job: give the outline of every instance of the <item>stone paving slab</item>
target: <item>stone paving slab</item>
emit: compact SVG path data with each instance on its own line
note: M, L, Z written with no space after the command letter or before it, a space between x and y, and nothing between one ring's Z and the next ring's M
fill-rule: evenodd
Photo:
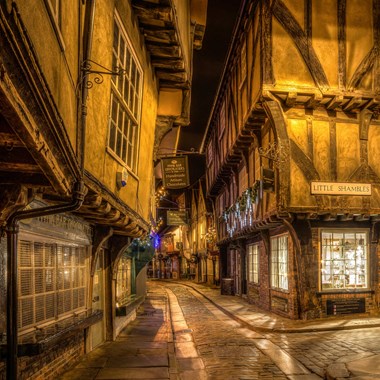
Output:
M115 379L153 379L157 380L162 379L169 379L169 372L167 368L158 367L160 368L133 368L129 369L117 368L108 368L100 370L98 374L95 379L97 380L104 379L102 380L110 379L108 380Z
M62 380L91 380L95 379L100 370L99 368L77 368L79 369L75 369L75 371L71 371L64 374L58 379Z
M194 370L198 370L202 369L202 371L205 367L202 359L198 358L177 358L177 363L179 368L181 372L185 371Z
M195 370L197 371L192 370L190 371L185 371L180 374L180 379L183 380L208 380L207 372L204 370ZM212 379L216 380L215 378Z
M377 375L380 380L380 355L374 355L369 357L353 361L347 363L347 369L355 376L373 375Z
M274 344L270 341L266 339L254 339L253 341L257 347L269 357L270 357L275 364L287 375L309 375L310 371L297 360Z
M154 356L150 355L148 356L144 355L128 356L117 356L119 357L114 356L109 358L107 362L105 367L133 368L138 367L144 368L145 367L168 367L169 363L168 362L168 358L167 354L163 356Z

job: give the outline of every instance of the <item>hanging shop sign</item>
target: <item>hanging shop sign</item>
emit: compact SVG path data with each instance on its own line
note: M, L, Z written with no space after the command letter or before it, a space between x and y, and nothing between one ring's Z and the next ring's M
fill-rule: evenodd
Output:
M179 189L184 188L189 186L188 156L184 156L178 157L161 158L163 178L163 184L164 188L171 189Z
M185 211L180 211L168 210L167 213L167 225L173 226L186 225L187 223L187 212Z
M372 189L371 184L361 183L350 183L328 182L311 182L311 195L350 195L367 196L371 195Z

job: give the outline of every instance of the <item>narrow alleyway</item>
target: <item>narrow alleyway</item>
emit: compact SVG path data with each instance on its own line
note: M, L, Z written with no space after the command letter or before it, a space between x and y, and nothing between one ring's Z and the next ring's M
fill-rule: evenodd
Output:
M62 376L60 380L87 379L236 379L271 379L314 380L325 378L327 367L334 365L341 371L345 361L365 358L376 360L379 352L377 342L380 337L380 329L373 327L365 329L320 331L313 332L309 330L302 333L280 332L255 328L248 324L240 322L219 305L207 298L194 287L172 282L150 281L148 285L148 293L145 301L139 309L136 320L125 329L115 342L109 342L87 355L71 370ZM240 316L244 308L244 301L237 301L236 306L241 302ZM351 378L348 373L343 371L340 377ZM236 301L236 297L231 297L226 300Z

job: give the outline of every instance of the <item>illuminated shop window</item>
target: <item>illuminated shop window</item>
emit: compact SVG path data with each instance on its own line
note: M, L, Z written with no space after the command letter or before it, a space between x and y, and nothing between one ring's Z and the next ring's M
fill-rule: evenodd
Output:
M253 245L248 245L248 276L248 280L249 282L258 283L259 281L259 251L258 244L251 244Z
M126 34L117 16L114 23L113 62L112 64L113 70L121 70L124 75L112 75L112 82L109 133L108 144L109 152L135 173L137 169L137 161L139 130L140 116L140 106L142 94L142 71L134 54Z
M321 236L321 286L322 290L330 290L347 289L364 288L368 288L368 251L367 242L368 240L366 231L357 232L349 231L322 231Z
M271 287L280 289L284 290L288 290L288 236L286 235L271 237Z
M116 301L117 305L115 306L120 306L125 305L128 301L131 294L131 258L127 256L127 253L124 253L120 259L117 268L116 294Z
M88 284L88 252L86 247L60 244L20 240L19 247L19 263L18 274L19 296L19 318L18 325L21 330L37 326L50 321L54 321L59 318L85 309L86 305L86 291Z

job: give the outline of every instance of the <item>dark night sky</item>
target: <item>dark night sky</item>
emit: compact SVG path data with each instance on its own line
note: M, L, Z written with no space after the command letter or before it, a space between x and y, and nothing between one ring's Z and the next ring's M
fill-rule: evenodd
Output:
M202 49L194 52L194 62L190 117L190 125L182 128L179 143L179 149L188 151L193 148L197 151L199 150L210 113L222 73L229 45L232 38L232 34L241 1L239 0L208 0L207 20L205 33L203 41Z

